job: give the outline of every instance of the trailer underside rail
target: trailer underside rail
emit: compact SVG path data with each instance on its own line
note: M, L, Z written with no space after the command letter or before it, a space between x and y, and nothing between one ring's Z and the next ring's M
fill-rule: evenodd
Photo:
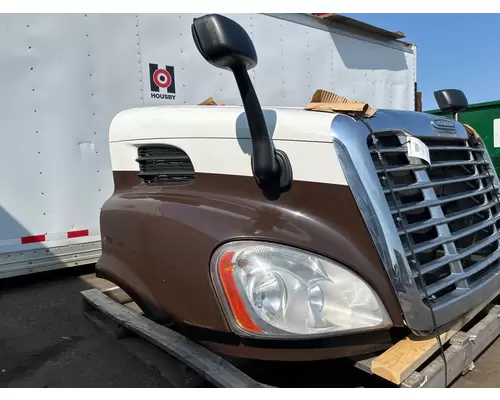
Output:
M96 310L110 318L124 328L134 333L167 353L194 371L202 377L217 387L248 388L257 388L266 386L251 378L227 361L203 347L193 342L182 335L162 325L156 323L141 315L136 309L135 303L125 305L121 305L120 297L127 297L121 289L109 290L109 296L98 289L90 289L81 292L86 302Z

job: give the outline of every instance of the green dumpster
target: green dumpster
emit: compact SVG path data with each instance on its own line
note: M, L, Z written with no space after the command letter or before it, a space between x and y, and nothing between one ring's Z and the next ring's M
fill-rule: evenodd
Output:
M470 105L468 109L460 114L459 117L460 122L470 125L478 132L485 144L494 164L497 173L500 177L500 101L494 101L490 102L478 103ZM425 112L432 114L452 118L452 114L444 113L440 110L431 110Z

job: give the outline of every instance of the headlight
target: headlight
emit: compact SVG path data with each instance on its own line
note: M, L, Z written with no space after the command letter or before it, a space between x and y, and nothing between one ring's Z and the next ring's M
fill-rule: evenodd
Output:
M346 268L328 259L294 248L270 243L245 241L228 243L219 248L212 258L211 271L217 293L224 307L225 312L234 331L245 336L276 338L308 336L322 336L353 331L371 330L391 326L391 321L386 310L376 293L359 277Z

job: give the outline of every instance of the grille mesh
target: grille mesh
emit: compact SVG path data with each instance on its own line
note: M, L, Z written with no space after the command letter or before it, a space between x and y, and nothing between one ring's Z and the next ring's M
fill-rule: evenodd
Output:
M182 150L176 147L168 145L147 145L138 148L138 157L136 160L139 164L140 168L139 177L146 183L168 182L183 181L194 179L195 172L191 161L186 153Z
M426 301L418 273L419 267L433 305L443 305L499 272L500 206L489 163L484 157L484 147L461 138L426 137L416 136L429 147L431 162L430 166L423 161L407 157L407 138L403 132L382 132L375 135L376 144L373 138L368 138L368 146L383 190L406 253L407 258L422 299ZM391 180L392 194L387 179Z

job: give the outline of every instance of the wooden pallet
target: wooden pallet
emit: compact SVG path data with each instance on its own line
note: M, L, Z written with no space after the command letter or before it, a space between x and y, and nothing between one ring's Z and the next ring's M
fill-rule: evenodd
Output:
M379 355L355 360L355 366L364 371L381 377L401 387L409 388L424 387L447 387L457 378L474 368L474 361L500 334L500 306L489 300L444 327L441 331L440 338L445 350L447 369L445 374L445 364L441 354L439 343L436 337L418 337L414 335L410 335ZM473 326L467 327L472 322Z
M268 387L251 378L231 363L178 333L143 316L142 310L118 286L105 289L90 289L82 292L87 308L85 315L107 332L113 335L135 357L149 369L166 380L172 387L199 387L208 384L219 387ZM440 336L445 349L447 364L446 383L444 364L436 337L423 338L410 335L381 354L357 359L355 365L358 369L383 378L400 387L410 388L421 387L447 387L459 376L466 373L474 367L474 361L500 334L500 305L495 305L496 302L489 301L482 304L444 327Z
M202 386L207 381L215 387L252 388L266 387L253 379L224 359L178 333L165 326L156 323L143 316L142 311L122 289L114 287L105 290L93 289L86 290L81 292L85 301L86 307L85 315L105 331L111 334L123 344L128 350L148 368L165 379L173 387L195 387Z

